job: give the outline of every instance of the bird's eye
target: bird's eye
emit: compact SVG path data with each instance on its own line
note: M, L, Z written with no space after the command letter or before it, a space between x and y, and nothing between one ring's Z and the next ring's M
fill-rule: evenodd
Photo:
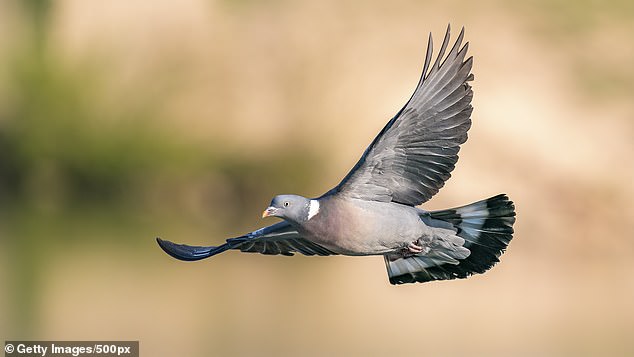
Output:
M287 201L283 203L284 207L288 207L289 206L289 202Z

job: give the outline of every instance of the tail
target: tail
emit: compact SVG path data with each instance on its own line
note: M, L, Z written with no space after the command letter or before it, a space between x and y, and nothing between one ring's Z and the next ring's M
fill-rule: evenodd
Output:
M500 256L504 251L512 238L516 212L513 203L504 193L490 198L457 208L438 211L426 212L420 218L429 226L441 228L451 228L456 230L456 235L464 240L463 247L469 250L470 254L462 259L450 259L440 260L417 256L407 257L386 255L385 260L391 284L397 284L461 278L465 278L473 274L485 272L498 262Z

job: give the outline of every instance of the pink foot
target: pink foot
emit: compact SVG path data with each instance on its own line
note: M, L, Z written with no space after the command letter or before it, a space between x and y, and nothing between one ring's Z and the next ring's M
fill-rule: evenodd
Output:
M407 248L410 253L415 254L421 253L423 251L423 247L415 243L418 243L418 241L416 241L408 244Z

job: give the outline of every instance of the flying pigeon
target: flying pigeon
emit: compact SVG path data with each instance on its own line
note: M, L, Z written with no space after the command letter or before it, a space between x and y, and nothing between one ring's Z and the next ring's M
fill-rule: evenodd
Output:
M469 43L463 45L464 27L445 58L450 39L450 31L448 27L438 55L432 65L433 40L430 33L422 75L411 98L378 134L352 169L338 185L320 197L311 199L296 195L277 195L263 212L262 217L278 217L283 221L231 239L218 246L193 246L175 243L157 238L157 242L165 252L176 259L191 261L207 258L228 250L290 256L296 253L312 256L344 255L357 256L383 255L390 283L397 284L464 278L476 273L483 273L494 265L512 239L515 210L513 202L503 194L453 209L428 211L415 207L431 199L448 180L458 158L459 146L467 140L467 132L471 125L473 91L468 82L472 81L472 57L465 59Z

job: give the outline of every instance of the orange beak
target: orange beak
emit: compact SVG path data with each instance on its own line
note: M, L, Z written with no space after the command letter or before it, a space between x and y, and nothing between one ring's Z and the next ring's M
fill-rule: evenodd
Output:
M267 209L263 211L262 215L262 219L263 218L267 217L272 216L276 213L277 209L274 207L268 207Z

